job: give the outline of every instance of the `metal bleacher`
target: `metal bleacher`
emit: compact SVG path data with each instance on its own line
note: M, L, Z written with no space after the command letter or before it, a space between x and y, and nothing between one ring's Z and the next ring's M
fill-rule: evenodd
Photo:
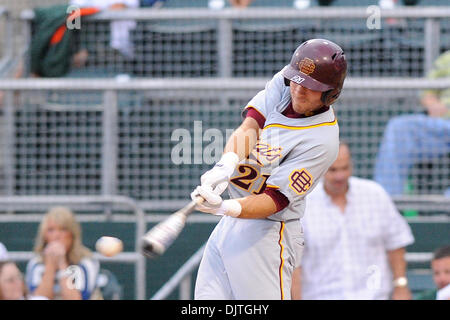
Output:
M170 298L191 298L194 274L198 264L199 250L217 221L215 217L199 214L190 217L188 226L164 257L144 264L138 253L138 238L144 231L186 203L200 176L218 157L204 152L211 142L207 135L215 134L222 139L239 124L241 107L263 87L267 80L287 63L297 45L308 38L322 37L338 42L345 50L349 63L349 76L342 95L336 107L342 137L351 145L354 161L354 175L372 179L375 156L386 124L392 116L422 111L418 97L423 89L450 87L450 80L426 80L425 76L438 54L450 49L450 8L446 1L433 1L439 8L424 6L424 1L413 7L382 11L382 29L367 29L365 7L377 1L336 0L331 7L317 7L316 0L308 10L292 10L292 2L256 1L246 10L231 9L209 10L206 1L168 0L162 9L149 8L119 12L104 12L84 19L77 45L88 49L89 55L86 67L72 70L61 79L0 79L0 90L4 93L1 117L0 168L3 183L0 189L0 237L21 264L29 257L39 218L44 209L23 208L19 200L49 201L48 204L64 203L64 198L94 200L89 196L119 198L135 205L134 210L142 210L143 221L136 218L129 209L123 217L123 205L118 207L107 201L96 204L94 209L82 206L79 213L86 245L93 249L96 238L105 233L117 235L125 241L125 255L102 260L118 277L124 288L124 299ZM412 170L413 187L411 194L394 198L397 207L406 217L417 241L408 250L409 274L415 292L430 287L429 261L434 248L450 243L450 198L444 196L445 189L450 186L450 159L443 157L435 160L427 178ZM110 23L114 20L136 20L136 28L129 34L135 46L135 58L127 59L110 48ZM189 143L193 155L176 164L174 152L180 132L203 142ZM28 41L32 35L33 11L27 10L18 18L28 32L25 37ZM12 61L5 50L0 50L0 64ZM184 283L179 294L173 291L180 283ZM6 16L0 8L0 22ZM21 237L17 230L24 230L25 236Z

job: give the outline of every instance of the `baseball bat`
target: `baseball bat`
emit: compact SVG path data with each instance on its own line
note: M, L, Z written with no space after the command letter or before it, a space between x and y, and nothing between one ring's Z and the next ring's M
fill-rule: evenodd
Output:
M172 214L167 218L156 225L145 234L142 238L142 253L148 258L155 258L162 255L170 246L179 235L184 228L187 218L195 209L196 205L204 202L203 197L198 197L184 207Z

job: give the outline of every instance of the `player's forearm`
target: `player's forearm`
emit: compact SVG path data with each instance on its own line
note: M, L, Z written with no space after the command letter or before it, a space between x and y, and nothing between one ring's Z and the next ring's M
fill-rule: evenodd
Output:
M259 137L259 128L258 124L256 120L252 118L246 118L243 122L233 133L227 142L223 153L232 152L236 153L240 160L245 159L250 153L253 149Z
M236 199L241 206L241 212L237 218L250 219L263 219L277 212L277 207L274 201L269 195L264 193L257 195L251 195L244 198Z
M291 299L294 300L301 300L301 267L298 267L294 269L292 276Z

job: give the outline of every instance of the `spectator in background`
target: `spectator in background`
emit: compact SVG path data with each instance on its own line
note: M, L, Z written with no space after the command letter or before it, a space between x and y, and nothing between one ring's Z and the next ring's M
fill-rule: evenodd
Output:
M79 34L75 21L81 17L96 14L105 10L122 10L128 8L139 8L139 0L70 0L68 5L58 5L46 7L39 7L34 9L34 33L30 47L30 53L31 59L30 63L31 75L35 77L61 77L66 75L73 67L80 68L85 66L87 62L89 54L88 50L79 45L74 45ZM110 22L111 34L109 44L111 48L117 51L122 59L133 61L134 57L134 45L130 38L130 31L136 27L136 21L120 20ZM68 11L69 6L74 9L72 12ZM73 28L67 28L73 24ZM74 10L77 8L81 10Z
M118 51L127 58L132 59L134 58L134 47L129 34L132 30L136 28L136 22L131 20L111 21L111 33L110 46ZM70 0L70 4L81 8L86 7L94 7L101 10L121 10L129 8L137 8L141 5L139 0Z
M245 8L249 6L253 0L229 0L230 3L232 7L241 8Z
M9 258L8 252L6 248L3 243L0 242L0 261L8 260Z
M15 263L12 261L4 260L6 261L0 261L0 300L45 300L45 297L37 297L28 295L27 289L21 272Z
M159 8L163 6L166 1L167 0L140 0L140 7L148 7Z
M349 146L341 142L337 159L331 166L315 190L308 195L305 214L302 220L305 243L301 266L294 271L292 297L310 300L344 299L411 299L411 294L407 284L406 272L405 247L413 243L414 239L408 224L396 209L393 203L383 188L373 181L352 176L352 164Z
M229 0L230 7L243 9L248 7L253 1L254 0ZM224 9L226 0L209 0L208 3L208 7L211 9Z
M0 300L22 300L26 299L27 295L27 291L25 283L22 274L14 262L5 260L6 261L0 261Z
M306 9L310 7L311 7L311 0L294 0L293 3L294 8L299 9ZM330 6L333 4L334 0L317 0L317 4L320 6Z
M435 284L437 289L426 291L418 295L417 300L450 300L450 245L438 249L434 252L432 261L431 262L431 266L433 273L433 280Z
M381 184L391 195L402 195L407 189L409 171L414 164L449 154L450 150L450 88L439 90L428 90L423 93L421 101L425 109L425 114L402 115L395 117L388 122L378 153L375 165L374 180ZM450 50L441 55L434 63L434 67L428 75L428 79L450 78Z
M74 48L73 44L78 33L76 28L69 30L68 25L82 16L95 14L100 11L95 8L84 9L70 13L67 5L55 5L47 7L39 7L34 9L33 28L33 34L30 46L30 72L32 77L60 77L69 72L72 67L83 66L87 59L87 51L83 49ZM16 78L23 76L19 73Z
M413 6L419 3L421 1L419 0L402 0L402 3L407 6Z
M319 0L317 1L320 6L329 6L335 1L333 0Z
M97 277L99 270L99 263L95 258L93 260L91 251L82 244L81 226L80 226L71 210L65 207L56 207L49 210L45 215L39 227L34 250L37 255L28 262L26 270L26 282L31 293L51 299L76 300L86 300L91 298L91 295L95 289Z

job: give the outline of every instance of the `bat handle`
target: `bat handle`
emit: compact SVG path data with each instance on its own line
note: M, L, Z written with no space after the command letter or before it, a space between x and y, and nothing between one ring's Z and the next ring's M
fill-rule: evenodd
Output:
M195 209L196 205L198 205L202 204L205 200L203 197L199 196L196 197L196 198L189 203L185 209L187 209L184 211L189 213Z
M183 210L185 215L189 215L192 211L194 211L196 205L203 204L201 203L205 202L205 198L201 197L202 196L198 196L193 200L186 206L185 210Z
M202 196L197 196L193 202L197 205L198 205L202 204L205 200Z

